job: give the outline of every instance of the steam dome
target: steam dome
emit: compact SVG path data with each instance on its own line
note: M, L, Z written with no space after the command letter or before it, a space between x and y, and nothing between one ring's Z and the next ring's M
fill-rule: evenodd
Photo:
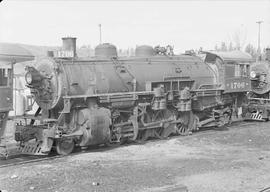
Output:
M154 51L153 47L152 47L148 45L141 45L143 46L138 46L135 51L135 56L142 57L148 56L152 56L154 55Z
M109 58L113 57L117 57L117 50L116 46L112 45L114 44L107 43L102 44L98 45L95 49L95 56L98 57L109 57Z

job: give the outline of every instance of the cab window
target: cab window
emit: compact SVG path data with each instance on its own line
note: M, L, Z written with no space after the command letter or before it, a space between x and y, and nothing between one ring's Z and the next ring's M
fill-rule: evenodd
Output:
M3 69L0 69L0 86L8 86L9 81L10 69L5 69L7 68Z
M246 65L246 77L249 77L250 73L250 65Z
M249 73L249 65L243 64L236 64L235 67L235 77L248 77Z
M240 77L241 76L240 73L241 75L240 69L240 65L236 64L238 65L235 65L235 77Z

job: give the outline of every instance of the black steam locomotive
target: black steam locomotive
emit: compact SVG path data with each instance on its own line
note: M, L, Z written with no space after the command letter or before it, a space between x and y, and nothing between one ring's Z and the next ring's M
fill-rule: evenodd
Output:
M54 146L59 154L70 154L75 146L79 146L83 148L94 145L117 143L123 143L127 141L143 141L149 138L165 138L173 134L185 135L206 126L220 126L229 123L233 112L241 106L246 93L250 90L249 69L252 60L250 56L240 52L223 53L207 52L203 53L204 61L200 57L190 54L174 55L172 50L159 47L154 48L146 45L137 47L135 57L118 57L116 47L111 44L102 44L96 47L94 58L78 58L76 54L76 38L63 38L63 47L60 51L52 52L45 58L39 60L36 65L28 67L25 79L39 107L34 117L29 117L25 124L16 125L15 139L20 143L22 153L42 155L48 154Z
M270 79L270 48L266 48L266 56L265 60L260 60L256 62L254 62L251 66L250 78L251 80L251 90L248 95L249 96L248 101L248 103L245 103L243 107L243 113L246 120L268 121L270 118L270 83L269 85Z

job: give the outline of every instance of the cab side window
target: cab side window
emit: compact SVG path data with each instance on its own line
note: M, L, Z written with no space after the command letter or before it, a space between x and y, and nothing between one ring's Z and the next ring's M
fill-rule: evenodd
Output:
M248 77L249 73L249 65L243 64L236 64L235 67L235 77Z
M240 65L236 64L238 65L235 65L235 77L240 77L241 76Z
M246 65L246 77L249 77L250 73L250 65Z
M249 75L249 65L245 65L247 64L243 65L239 65L242 66L242 77L248 77Z

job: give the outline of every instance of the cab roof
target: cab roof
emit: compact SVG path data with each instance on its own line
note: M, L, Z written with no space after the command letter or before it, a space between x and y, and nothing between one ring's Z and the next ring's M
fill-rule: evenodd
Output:
M205 60L206 62L210 62L216 59L217 57L221 59L223 62L228 61L245 62L250 62L254 61L254 60L250 54L237 50L233 51L227 51L229 52L221 51L207 51L203 52L206 54Z

